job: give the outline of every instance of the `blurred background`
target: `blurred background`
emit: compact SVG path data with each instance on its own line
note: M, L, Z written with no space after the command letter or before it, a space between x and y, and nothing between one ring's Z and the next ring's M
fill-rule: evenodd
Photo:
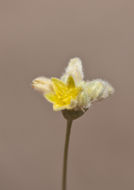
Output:
M82 58L85 75L85 80L90 79L101 78L109 81L116 88L116 93L111 97L100 103L94 104L85 115L74 122L71 135L69 155L68 182L68 190L117 190L134 190L134 123L133 119L134 105L134 90L133 86L134 66L134 2L131 0L82 0L70 0L66 1L62 0L0 0L0 71L0 121L0 190L60 190L61 184L62 162L66 123L60 112L53 112L52 107L43 97L31 88L31 82L36 76L56 77L60 77L64 70L70 58L77 56Z

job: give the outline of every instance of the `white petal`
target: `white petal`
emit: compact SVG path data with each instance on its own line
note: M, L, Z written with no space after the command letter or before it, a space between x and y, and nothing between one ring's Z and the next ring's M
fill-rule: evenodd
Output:
M47 78L43 77L37 77L39 78L35 78L32 82L32 87L36 90L45 94L48 93L53 92L53 86L51 80Z
M78 107L82 109L82 108L85 109L89 108L91 104L90 99L87 92L85 92L87 91L83 89L83 90L78 97L78 105L77 103Z
M80 59L81 58L76 57L76 58L71 59L65 71L65 74L61 77L61 81L62 79L65 83L66 82L69 75L70 75L75 79L73 80L77 83L80 82L83 78L84 76L82 68L82 63Z
M88 94L90 98L91 102L94 101L103 99L108 97L114 93L114 89L108 82L101 79L95 79L97 80L93 80L89 82L86 82L86 83L85 87Z

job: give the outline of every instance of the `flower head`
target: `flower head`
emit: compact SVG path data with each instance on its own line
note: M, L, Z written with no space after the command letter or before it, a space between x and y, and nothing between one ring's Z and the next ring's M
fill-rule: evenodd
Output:
M60 79L56 78L53 78L49 79L44 77L39 77L33 80L32 83L32 87L36 90L40 91L47 100L53 104L53 108L55 111L64 110L70 110L83 111L88 109L93 102L106 98L112 94L113 94L114 90L112 86L107 82L101 79L98 79L89 81L85 81L83 80L84 76L82 68L82 64L80 59L76 57L76 58L71 59L65 71L65 72Z

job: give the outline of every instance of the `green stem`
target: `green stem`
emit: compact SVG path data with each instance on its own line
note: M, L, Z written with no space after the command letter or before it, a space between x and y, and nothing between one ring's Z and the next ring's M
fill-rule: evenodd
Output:
M68 118L67 122L66 135L65 141L64 152L63 168L62 185L62 190L66 190L66 186L67 176L67 165L68 155L69 143L71 128L72 124L72 120L69 120Z

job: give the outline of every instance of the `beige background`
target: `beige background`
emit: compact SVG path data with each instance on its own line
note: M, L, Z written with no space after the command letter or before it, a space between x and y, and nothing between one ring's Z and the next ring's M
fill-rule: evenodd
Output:
M47 102L36 92L32 90L30 84L33 78L42 75L49 77L54 76L59 77L63 72L70 58L78 56L82 59L85 73L85 79L103 78L109 81L115 87L116 91L115 95L101 103L94 104L87 113L73 124L69 160L68 190L134 190L134 124L133 120L134 104L134 82L133 78L134 72L134 0L65 0L1 0L0 4L0 105L0 190L60 190L61 184L61 169L65 130L65 121L60 112L53 112L51 105Z

